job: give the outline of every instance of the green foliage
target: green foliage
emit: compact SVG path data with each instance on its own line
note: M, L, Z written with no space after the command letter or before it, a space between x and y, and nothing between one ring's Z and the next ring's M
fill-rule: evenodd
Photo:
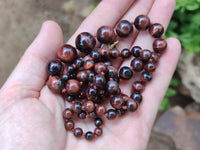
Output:
M175 37L179 39L181 41L182 45L189 53L194 52L199 52L200 50L200 0L176 0L177 3L176 6L174 14L168 28L168 30L166 34L166 37Z

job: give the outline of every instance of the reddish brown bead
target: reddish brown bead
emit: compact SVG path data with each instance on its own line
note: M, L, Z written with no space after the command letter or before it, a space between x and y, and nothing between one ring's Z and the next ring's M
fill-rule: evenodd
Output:
M49 78L47 82L47 85L50 90L55 93L61 93L62 89L64 88L64 84L60 77L56 76L49 76Z
M153 43L153 48L156 53L163 53L167 47L167 43L166 40L162 39L156 39Z
M139 81L135 81L132 85L133 90L136 92L142 93L141 92L143 91L144 87L144 85Z
M64 45L57 51L57 54L58 58L65 62L69 63L73 62L76 58L77 57L77 53L76 49L72 46L68 44Z
M124 103L124 100L121 95L116 95L118 96L114 96L110 99L110 103L112 107L116 109L120 109L121 108L123 103Z
M95 68L94 69L97 74L100 74L101 72L106 73L107 71L107 65L105 65L105 63L100 62L95 64Z
M98 127L102 126L103 124L103 120L100 118L96 118L95 121L95 126Z
M128 101L129 99L128 95L124 94L121 95L124 101Z
M126 103L127 109L127 111L132 112L136 111L138 107L137 101L136 103L133 99L128 99L130 100Z
M118 24L116 30L117 33L119 37L125 38L126 37L130 35L133 31L133 27L131 23L129 21L125 20L121 20Z
M89 70L91 70L94 66L94 61L90 60L87 60L84 64L84 69Z
M108 81L107 84L107 90L109 94L117 94L119 88L119 84L115 81Z
M96 136L101 136L103 134L103 130L100 128L95 128L94 133Z
M114 120L117 116L117 111L113 109L109 109L106 113L106 116L108 120Z
M95 107L94 103L92 102L94 101L89 101L91 100L87 101L84 103L84 107L85 111L90 112L94 111Z
M80 92L80 84L77 80L73 79L72 79L68 80L68 81L66 85L66 90L67 94L72 95L78 95Z
M84 69L83 71L79 71L77 74L77 76L76 76L79 81L86 82L88 80L87 73Z
M108 66L108 68L107 66L108 70L106 74L106 79L109 80L109 78L114 78L118 77L118 70L116 68L112 66Z
M140 56L140 50L142 50L142 48L138 46L134 46L131 50L132 55L137 58L138 57Z
M143 62L147 62L151 57L151 51L147 49L143 49L145 50L140 51L140 57Z
M161 24L157 23L150 25L149 32L154 38L160 38L164 32L164 28Z
M111 52L107 47L103 47L98 50L101 56L106 59L109 58Z
M117 48L113 48L115 49L110 50L110 58L115 59L119 57L120 56L120 52Z
M92 58L94 62L99 62L101 59L101 54L96 50L92 51L90 54L91 59Z
M138 16L137 16L134 22L134 24L136 28L136 29L141 30L145 30L149 28L150 24L150 20L148 16L144 15L140 15Z
M95 110L97 115L103 115L106 111L106 107L103 105L99 105L95 108L97 109Z
M120 67L119 74L120 79L127 80L129 80L131 77L132 79L133 73L132 71L129 67L125 66L121 68Z
M129 97L139 104L142 102L142 95L138 93L134 93Z
M157 63L159 59L159 56L156 54L158 53L152 52L151 58L154 63Z
M68 108L67 108L63 111L63 115L64 119L71 119L74 113L73 110L72 110Z
M152 79L152 75L151 75L147 72L143 72L141 75L141 80L145 82L147 81L151 81Z
M74 127L74 121L70 120L69 120L65 122L65 129L68 130L72 130Z
M97 38L99 42L104 43L112 43L114 41L115 37L114 29L111 27L107 26L103 26L99 28L97 32Z
M63 67L62 63L58 60L53 60L55 61L50 61L48 65L47 66L46 70L48 75L54 75L52 76L59 75L60 75L61 71L62 73Z
M137 58L134 58L131 62L130 66L133 68L133 71L138 72L142 71L144 67L144 65L141 59Z
M94 86L95 84L97 87L103 89L101 88L105 88L106 82L106 80L104 76L100 74L96 75L93 79Z
M144 67L145 71L150 72L154 72L156 68L156 66L154 62L148 62L147 65L146 63Z
M118 109L116 110L117 112L119 117L124 116L127 111L128 110L125 110L121 108L122 109Z
M82 112L78 113L78 118L81 119L85 119L87 114L85 111L80 111Z
M75 102L73 106L73 108L74 112L79 113L82 111L82 103L80 102Z
M131 53L129 49L126 48L122 50L121 53L121 57L124 59L126 59L130 57L131 55Z
M79 58L75 60L74 64L75 64L77 69L83 66L84 62L82 58Z
M75 137L82 137L83 131L81 128L75 128L73 132Z

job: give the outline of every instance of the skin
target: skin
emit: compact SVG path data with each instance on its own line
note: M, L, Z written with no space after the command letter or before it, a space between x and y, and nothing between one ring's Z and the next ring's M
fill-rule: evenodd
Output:
M143 150L146 148L151 130L155 119L158 108L164 96L177 64L181 49L179 41L174 38L167 39L168 47L160 60L157 68L153 75L153 79L150 83L146 85L143 94L143 101L138 110L134 113L130 113L125 117L111 121L104 119L106 123L104 127L104 133L102 137L90 143L84 139L79 140L74 137L71 132L66 132L63 125L62 112L64 109L63 99L58 95L53 94L47 87L45 83L47 79L47 75L45 70L48 62L56 58L56 51L62 46L63 42L62 32L59 26L53 21L46 21L42 26L41 31L33 42L25 52L18 64L8 79L0 90L0 146L2 150L22 149L35 150L64 150L89 149L93 150L112 149L118 150L122 149L131 150ZM157 22L163 24L166 30L175 6L175 0L142 0L111 0L103 0L98 6L85 20L80 26L76 32L67 43L74 45L75 38L79 32L87 31L94 34L101 25L115 26L120 19L124 19L131 20L140 14L147 14L150 18L152 22ZM125 40L121 39L118 48L130 48L134 45L139 45L143 48L152 49L152 45L153 39L148 32L143 32L139 33L135 30L133 34ZM125 93L130 95L130 91L131 83L127 82L123 82L120 86ZM121 66L129 66L131 60L127 60L119 64L115 63L118 68ZM93 130L94 125L90 125L86 126L82 123L81 127Z

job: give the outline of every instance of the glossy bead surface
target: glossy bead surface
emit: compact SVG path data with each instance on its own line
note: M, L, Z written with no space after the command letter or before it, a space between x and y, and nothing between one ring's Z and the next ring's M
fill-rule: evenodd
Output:
M156 54L158 53L152 52L151 58L154 63L157 63L159 59L159 56Z
M142 102L142 95L138 93L134 93L129 97L139 104Z
M87 72L84 70L80 71L79 71L76 76L76 77L79 81L86 82L88 79Z
M121 68L120 67L119 74L120 79L127 80L129 80L131 77L132 79L133 73L132 71L129 67L125 66Z
M125 20L121 20L118 24L116 30L117 33L119 37L120 37L124 38L129 36L133 31L133 26L129 21Z
M133 48L132 46L131 53L132 55L137 58L138 57L140 56L140 50L142 50L142 48L138 46L134 46Z
M126 111L127 110L125 110L121 108L122 109L117 109L118 116L120 117L125 115Z
M95 76L95 73L93 72L89 72L87 75L88 80L91 82L92 81L94 76Z
M136 29L141 30L145 30L149 28L150 24L150 20L148 16L144 15L140 15L138 16L137 16L134 22L134 24L136 28Z
M68 80L68 81L66 85L66 90L67 94L72 95L76 95L80 93L80 84L77 80L73 79L72 79Z
M89 70L91 70L94 66L94 61L90 60L88 60L84 63L83 67L84 65L84 69Z
M142 71L144 67L144 64L141 59L137 58L136 58L132 60L130 65L133 69L133 71L138 72Z
M96 89L93 87L88 87L86 91L86 93L88 100L94 99L97 95L98 93L97 89Z
M103 124L103 120L100 118L96 118L95 121L95 126L98 127L102 126Z
M76 59L74 63L76 66L76 68L79 68L83 66L84 62L82 59L83 58L80 58Z
M65 129L68 130L72 130L74 127L74 121L70 120L69 120L65 122Z
M98 105L95 110L97 115L103 115L106 111L106 107L103 105Z
M143 62L147 62L151 57L151 51L147 49L143 49L145 50L140 51L140 57Z
M82 112L78 113L78 118L81 119L85 119L87 114L86 113L85 111L80 111Z
M95 107L94 102L90 100L88 102L87 100L84 104L84 107L85 111L90 113L90 112L94 111Z
M76 59L77 55L77 53L76 49L72 46L68 44L65 45L64 45L57 51L57 55L59 59L67 63L71 63L72 62Z
M135 81L132 85L133 91L141 93L143 91L144 87L144 85L139 81Z
M99 62L101 59L101 54L96 50L92 51L90 54L91 59L92 58L94 62Z
M49 76L49 78L47 82L47 85L50 90L55 93L61 93L61 92L64 87L64 82L62 81L60 77L56 76Z
M106 83L106 81L105 77L99 74L97 75L93 78L93 83L99 88L104 88Z
M121 95L116 95L118 96L114 96L110 99L110 103L112 107L116 109L120 109L121 108L123 103L124 103L124 101Z
M110 58L115 59L119 57L120 55L120 51L116 48L114 48L110 50Z
M157 23L153 23L155 24L150 25L149 32L154 38L160 38L164 32L164 28L161 24Z
M73 108L74 112L79 113L82 111L82 103L80 102L75 102L73 106Z
M65 100L69 102L71 102L75 100L75 96L73 95L69 95L65 97Z
M107 26L103 26L99 28L97 32L97 38L100 43L112 43L114 41L115 37L114 29L111 27Z
M111 66L106 67L108 68L108 70L106 74L105 75L107 80L109 80L109 78L116 78L118 75L118 71L115 67Z
M145 71L150 72L154 72L156 68L156 66L154 62L148 62L147 65L146 63L144 67Z
M152 79L152 75L151 75L147 72L143 72L141 75L141 80L145 82L146 81L151 81Z
M107 115L106 116L108 120L114 120L117 116L117 111L113 109L109 109L106 113Z
M95 39L90 33L86 32L83 32L79 34L76 38L75 43L78 50L84 53L85 53L89 54L94 48L96 44L96 40Z
M101 72L106 73L107 71L107 65L104 64L106 63L100 62L95 64L95 68L94 69L97 74L100 74Z
M124 59L126 59L130 57L131 55L131 51L128 49L126 48L122 50L121 53L121 57Z
M158 39L154 40L153 44L153 48L156 53L163 53L167 47L167 43L166 40L162 39Z
M53 75L51 76L60 75L61 71L62 71L63 67L62 63L58 60L53 60L55 61L50 61L48 65L47 64L47 69L46 70L48 75Z
M75 128L73 132L75 137L82 137L83 131L81 128Z
M68 108L66 108L63 112L63 117L66 119L71 119L71 117L72 117L74 112L72 112L74 111Z
M98 116L97 115L94 111L90 113L89 112L89 117L94 119Z
M117 94L119 87L119 86L118 82L114 81L108 81L107 84L107 90L109 94Z
M94 139L94 134L90 131L88 131L85 135L86 140L89 140L90 141Z
M126 105L127 107L127 111L132 112L136 111L138 107L137 101L136 103L133 99L129 99L129 101L127 101Z
M94 133L96 136L101 136L103 134L103 130L100 128L95 128Z
M105 59L109 58L111 52L107 47L103 47L98 50L98 51L102 57L102 58L106 58Z

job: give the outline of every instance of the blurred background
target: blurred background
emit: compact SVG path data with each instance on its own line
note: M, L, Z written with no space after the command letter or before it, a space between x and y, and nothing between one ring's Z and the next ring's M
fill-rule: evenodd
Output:
M161 105L159 111L151 136L148 146L148 150L200 150L200 69L200 0L176 0L177 4L175 12L165 37L166 38L171 36L176 37L182 42L182 53L175 73ZM1 87L15 66L26 49L38 33L42 23L46 20L52 19L59 23L64 33L64 41L67 41L69 37L73 34L83 20L96 6L100 0L21 0L17 1L15 0L0 0L0 51L0 87Z

